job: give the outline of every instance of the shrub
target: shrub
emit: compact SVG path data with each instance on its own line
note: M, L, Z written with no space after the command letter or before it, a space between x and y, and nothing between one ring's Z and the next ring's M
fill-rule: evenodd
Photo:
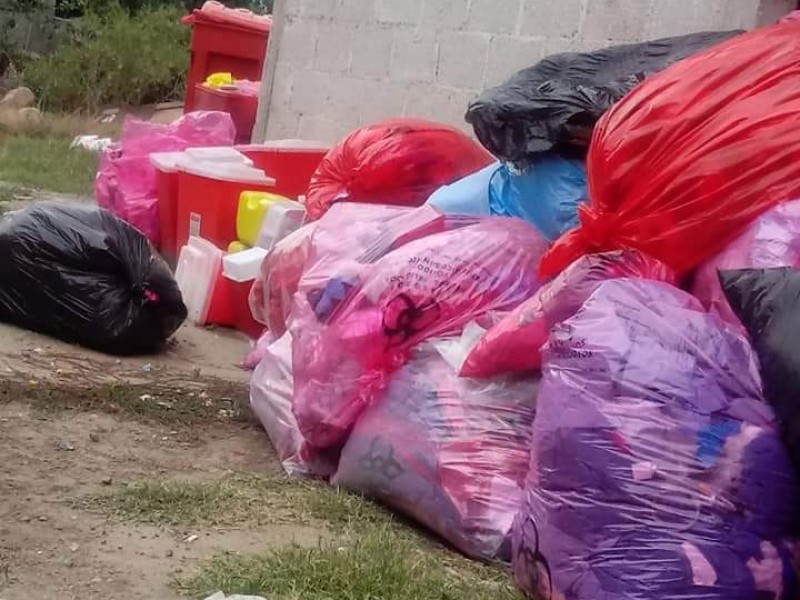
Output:
M24 73L25 82L35 91L46 109L60 111L95 111L104 106L137 105L179 99L183 94L189 55L189 29L180 24L180 18L186 11L176 7L146 7L134 15L115 4L106 6L102 13L92 12L86 16L84 22L72 32L70 41L61 45L52 55L40 58L27 66Z

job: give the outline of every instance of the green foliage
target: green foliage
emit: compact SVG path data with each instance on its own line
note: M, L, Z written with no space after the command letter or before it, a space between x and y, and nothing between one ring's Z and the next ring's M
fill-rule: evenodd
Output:
M111 5L101 13L89 13L81 27L72 32L71 39L50 56L43 57L27 66L24 73L25 82L35 91L46 109L57 111L94 111L108 105L138 105L180 98L184 88L189 54L189 29L179 23L184 10L174 7L146 7L134 15L117 5Z

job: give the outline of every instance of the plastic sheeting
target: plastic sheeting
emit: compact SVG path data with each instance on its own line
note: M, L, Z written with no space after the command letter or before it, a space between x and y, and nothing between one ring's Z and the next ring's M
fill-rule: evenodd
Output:
M661 263L636 251L626 250L583 257L571 265L555 279L542 287L529 299L521 304L490 329L470 351L461 370L461 375L467 377L488 377L505 373L538 370L541 365L541 349L547 341L553 326L573 316L594 291L605 281L620 278L639 278L676 283L673 273Z
M786 540L797 530L800 507L796 477L777 431L774 414L762 398L755 358L746 339L703 310L697 300L665 283L619 280L603 283L575 317L556 327L548 344L531 445L531 467L524 506L514 525L514 563L517 580L529 592L539 591L545 600L641 600L659 598L687 600L792 600L799 589L791 563L794 544Z
M454 182L489 165L494 160L487 152L462 132L448 126L416 119L392 119L357 129L350 134L327 154L312 177L306 196L307 217L312 220L318 219L336 202L376 203L414 207L421 205L440 187Z
M776 207L763 215L746 229L741 235L715 256L703 264L696 272L691 291L703 304L710 311L717 313L722 319L736 327L742 327L741 323L730 307L721 288L719 280L719 271L749 268L759 269L790 266L800 266L800 201L793 201Z
M293 378L292 359L292 337L287 333L264 349L262 357L251 378L250 399L252 409L266 431L287 474L297 476L326 478L333 474L335 467L335 460L305 444L292 411Z
M229 146L234 143L236 132L231 116L226 112L199 111L186 114L172 124L158 124L127 118L124 124L120 142L113 145L102 153L94 188L94 196L98 204L138 229L156 246L159 242L160 232L155 170L149 159L150 153L180 151L190 147L207 146Z
M386 385L388 375L403 364L410 349L426 339L458 332L468 323L485 312L513 308L542 285L534 271L547 245L530 225L517 219L487 218L476 224L415 240L389 253L372 265L359 285L352 288L323 326L309 300L297 293L293 313L295 383L294 412L304 436L312 445L323 448L341 444L360 413Z
M0 320L72 343L113 354L126 355L156 351L180 326L188 314L178 287L167 266L142 234L104 210L92 207L72 205L41 204L27 209L7 214L0 223Z
M759 357L765 395L767 399L775 409L782 428L784 439L793 457L796 467L800 467L800 363L800 272L787 268L771 269L752 269L721 272L721 278L724 289L733 309L746 326Z
M589 53L569 53L550 56L533 66L519 72L501 85L486 91L470 104L466 117L482 144L501 160L510 162L524 170L540 153L554 151L583 155L589 143L595 123L605 112L638 84L645 76L665 68L672 63L731 37L740 32L700 33L637 44L616 46Z
M577 211L579 204L586 201L587 197L586 169L582 161L560 158L556 154L539 157L525 172L515 173L505 165L497 171L492 179L489 192L491 212L495 215L516 217L524 219L536 227L548 241L554 241L564 233L578 225Z
M583 254L626 247L638 249L666 263L680 276L702 263L741 233L756 217L777 204L800 197L800 138L795 133L800 125L800 97L797 86L800 64L800 23L790 23L754 30L686 59L647 79L604 115L596 127L588 159L590 202L579 209L580 227L562 237L542 260L542 274L555 275Z
M342 452L340 465L332 483L376 498L430 528L467 555L480 558L511 560L510 529L521 502L523 484L528 468L528 447L538 385L538 379L499 379L478 382L459 378L437 349L435 343L426 343L414 351L413 359L394 375L383 396L360 417Z

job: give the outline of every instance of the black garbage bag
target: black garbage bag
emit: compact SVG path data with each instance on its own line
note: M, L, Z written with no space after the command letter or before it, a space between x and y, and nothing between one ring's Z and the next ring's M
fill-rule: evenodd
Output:
M86 347L117 355L141 354L155 351L179 328L188 313L177 285L168 267L144 236L135 229L104 210L88 206L41 204L28 209L8 214L0 222L0 320Z
M471 103L465 117L472 126L480 142L499 159L510 162L524 170L538 153L554 151L568 157L584 157L589 144L595 123L611 107L647 76L697 52L738 35L741 31L706 32L642 43L615 46L589 53L568 53L553 55L517 73L504 83L483 93Z
M765 397L775 410L785 442L796 465L800 469L800 272L790 268L732 270L720 272L720 280L729 304L747 329L759 359Z

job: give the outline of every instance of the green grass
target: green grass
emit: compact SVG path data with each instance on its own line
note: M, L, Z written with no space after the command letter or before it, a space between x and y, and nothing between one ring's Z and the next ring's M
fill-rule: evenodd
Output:
M383 525L336 542L324 542L314 549L291 545L258 555L244 556L229 553L220 555L210 561L195 574L175 581L178 589L187 596L200 599L220 590L228 594L260 595L273 600L516 600L523 598L503 570L468 561L439 549L430 548L415 538L400 534L393 526Z
M105 493L88 496L83 502L85 507L98 509L111 516L136 522L167 526L230 525L242 523L265 524L308 522L316 521L336 531L394 524L391 513L358 496L318 483L284 477L265 478L239 476L211 482L161 481L143 481Z
M26 134L0 135L0 181L20 186L46 190L58 193L90 195L97 167L97 156L82 149L70 149L71 138L58 136L45 136Z
M227 594L261 595L272 600L463 600L518 600L522 598L505 569L474 562L450 552L417 530L402 523L389 511L364 498L320 483L283 477L269 478L236 476L214 482L146 481L84 498L83 508L98 509L110 516L135 522L166 526L192 526L259 525L289 523L315 524L330 535L316 547L309 548L291 544L254 555L221 554L206 562L195 573L175 579L175 586L186 596L202 599L221 589Z

